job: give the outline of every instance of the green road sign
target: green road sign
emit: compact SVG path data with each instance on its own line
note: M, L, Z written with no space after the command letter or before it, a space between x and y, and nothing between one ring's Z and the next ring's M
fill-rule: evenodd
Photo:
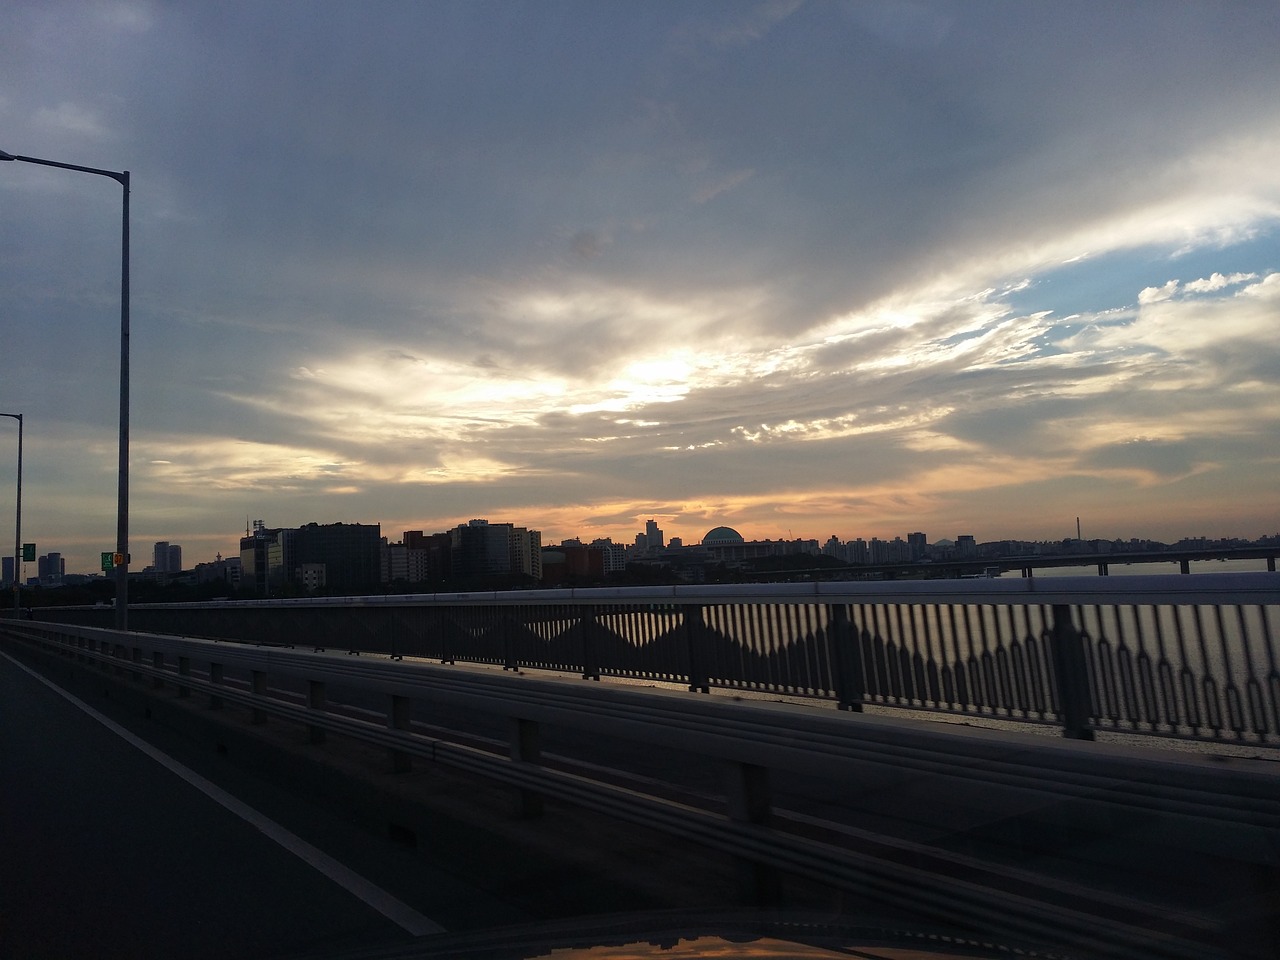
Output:
M22 554L23 561L36 561L36 544L32 543L23 543Z
M114 552L101 552L100 556L101 560L101 568L103 572L107 572L114 568Z

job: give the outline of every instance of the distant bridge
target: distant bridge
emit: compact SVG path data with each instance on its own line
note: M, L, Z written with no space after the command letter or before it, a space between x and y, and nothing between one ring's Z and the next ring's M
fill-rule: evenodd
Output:
M1108 576L1111 566L1178 564L1180 574L1191 574L1191 563L1207 563L1237 560L1265 560L1267 572L1275 572L1280 546L1210 549L1033 555L955 558L874 564L864 564L762 572L758 577L803 576L813 579L874 578L897 579L982 577L1014 572L1028 578L1034 576L1036 570L1069 567L1095 567L1099 575Z

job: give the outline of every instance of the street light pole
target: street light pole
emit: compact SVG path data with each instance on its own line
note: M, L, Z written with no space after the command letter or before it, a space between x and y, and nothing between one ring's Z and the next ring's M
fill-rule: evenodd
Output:
M21 579L20 575L22 552L21 524L22 486L23 441L23 414L0 413L0 417L13 418L18 422L18 429L17 486L13 583L14 607L14 619L20 618L20 595Z
M121 279L119 440L117 529L116 552L123 560L113 568L117 582L114 613L115 628L122 631L127 630L129 549L128 545L129 402L130 311L130 258L129 231L130 175L128 171L119 172L0 152L0 161L19 161L109 177L121 184L123 189Z

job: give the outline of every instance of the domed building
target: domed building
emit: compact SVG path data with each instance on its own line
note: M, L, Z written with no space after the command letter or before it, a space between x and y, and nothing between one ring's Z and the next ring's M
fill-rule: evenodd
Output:
M738 531L726 526L718 526L707 532L701 540L702 546L720 546L742 544L745 540Z

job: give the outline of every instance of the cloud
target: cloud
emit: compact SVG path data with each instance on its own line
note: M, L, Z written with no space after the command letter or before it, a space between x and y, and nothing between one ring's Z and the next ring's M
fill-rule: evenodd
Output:
M1256 273L1233 273L1228 276L1215 272L1210 277L1188 282L1182 288L1185 293L1204 293L1215 292L1228 286L1235 285L1258 278Z
M1170 299L1178 292L1179 282L1176 278L1159 287L1146 287L1139 293L1138 300L1140 304L1147 304L1156 303Z
M735 5L730 14L688 20L681 24L674 33L675 42L681 48L691 48L699 44L706 44L713 48L739 48L758 42L781 22L800 9L804 0L756 0L756 2Z
M43 107L36 110L33 119L35 125L53 131L67 132L95 139L105 138L108 131L97 112L80 104L69 102L62 102L53 107Z
M130 33L141 34L152 30L155 25L156 13L152 3L135 0L118 0L118 2L107 2L98 4L96 10L98 19L110 27Z
M408 528L484 514L617 533L652 512L690 536L726 520L746 531L893 534L895 524L936 523L954 532L1036 527L1059 503L1161 528L1211 514L1213 475L1232 478L1216 501L1225 517L1257 516L1276 499L1275 472L1262 464L1278 430L1275 329L1280 198L1280 108L1275 97L1276 21L1266 5L1077 11L1039 5L927 3L627 5L383 5L375 12L320 0L306 10L232 0L222 5L93 5L123 26L109 31L75 5L23 4L0 41L0 114L10 149L132 171L138 528L174 542L271 513L402 519ZM110 480L113 378L111 322L118 296L118 198L78 182L0 170L7 234L24 238L0 263L23 365L0 370L0 397L43 396L65 435L39 489L70 512L88 459ZM31 191L48 180L68 196Z
M721 194L734 189L751 178L754 174L754 170L740 170L725 175L715 182L700 189L694 195L694 201L700 204L708 202Z

